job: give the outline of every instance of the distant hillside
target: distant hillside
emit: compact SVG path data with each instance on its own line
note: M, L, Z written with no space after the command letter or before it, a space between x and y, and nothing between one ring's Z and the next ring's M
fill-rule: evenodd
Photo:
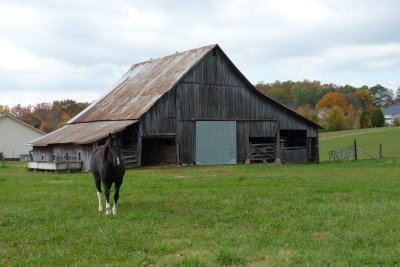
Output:
M328 151L344 147L351 146L356 138L358 147L367 152L378 156L379 148L379 144L383 144L383 158L396 158L400 159L400 128L392 127L387 127L383 128L363 129L320 133L320 161L327 161L329 158ZM358 154L359 158L364 159L369 158L366 154L359 152Z

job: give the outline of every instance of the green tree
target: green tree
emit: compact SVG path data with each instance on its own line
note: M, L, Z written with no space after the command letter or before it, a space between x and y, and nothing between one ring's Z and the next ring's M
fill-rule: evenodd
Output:
M400 87L398 87L398 89L396 91L396 99L395 99L397 103L400 103Z
M289 81L284 82L276 81L272 84L258 83L255 87L264 94L285 105L291 108L294 108L294 104L293 98L290 91L293 82Z
M385 120L384 115L380 107L375 107L371 109L371 121L372 127L384 127L385 125Z
M314 107L316 104L325 93L326 91L319 81L313 81L313 82L306 80L302 81L304 82L295 82L292 87L291 90L291 94L294 100L296 107L304 106L306 105L310 105Z
M371 107L375 103L375 99L373 96L371 91L366 89L360 89L354 92L356 97L360 102L363 109L367 109Z
M10 109L7 105L0 105L0 115L3 115L10 114L11 110Z
M393 91L380 85L381 84L377 84L377 85L372 87L369 89L372 93L375 99L375 104L373 105L383 107L381 106L386 106L390 105L394 103L393 96L394 95Z
M371 113L369 109L363 109L360 116L360 127L363 128L372 128Z
M342 110L339 106L334 106L331 110L327 117L327 127L326 127L328 131L337 131L347 129L348 127L346 124L344 114Z

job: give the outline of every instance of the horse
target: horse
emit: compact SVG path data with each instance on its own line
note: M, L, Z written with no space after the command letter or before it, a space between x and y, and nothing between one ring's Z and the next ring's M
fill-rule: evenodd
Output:
M105 144L98 147L92 152L90 163L92 174L94 178L97 191L99 206L99 212L103 212L102 199L102 190L101 185L103 185L106 198L106 214L111 215L110 199L110 190L113 183L115 184L114 201L114 205L111 212L115 215L117 212L117 204L119 197L119 190L122 183L125 172L125 163L121 151L120 141L114 137L110 133Z

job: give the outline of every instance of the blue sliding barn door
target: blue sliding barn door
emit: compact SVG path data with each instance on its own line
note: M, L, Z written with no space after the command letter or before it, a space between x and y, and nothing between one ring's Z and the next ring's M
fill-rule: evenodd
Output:
M236 127L236 121L196 121L196 165L212 165L233 164L237 164L237 150Z

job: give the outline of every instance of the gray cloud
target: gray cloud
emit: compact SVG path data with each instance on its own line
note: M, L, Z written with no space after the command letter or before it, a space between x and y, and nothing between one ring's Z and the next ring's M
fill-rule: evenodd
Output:
M253 82L283 80L320 79L329 82L353 84L363 83L372 85L375 81L395 87L400 85L399 64L400 29L397 25L400 7L400 2L388 0L384 1L359 0L339 1L292 1L288 0L278 1L177 1L79 1L16 1L2 3L0 26L0 55L8 59L0 63L0 91L5 92L58 92L64 95L69 92L87 92L91 97L100 90L99 96L117 81L127 68L134 63L184 50L214 43L218 43L243 73ZM0 104L12 101L2 98ZM45 101L48 94L42 94Z

